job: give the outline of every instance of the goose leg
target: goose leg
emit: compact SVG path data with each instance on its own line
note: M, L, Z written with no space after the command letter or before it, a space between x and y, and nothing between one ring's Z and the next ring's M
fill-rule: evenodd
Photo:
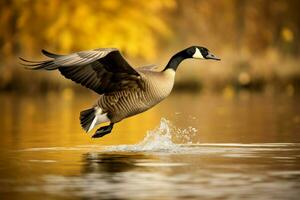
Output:
M113 128L114 123L110 123L108 126L104 126L99 128L92 137L93 138L97 138L102 137L107 134L111 132Z

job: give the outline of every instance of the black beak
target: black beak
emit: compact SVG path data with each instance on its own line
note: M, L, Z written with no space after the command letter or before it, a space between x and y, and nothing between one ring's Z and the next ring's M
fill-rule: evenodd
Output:
M211 53L209 51L208 54L206 57L206 59L210 59L219 61L222 60Z

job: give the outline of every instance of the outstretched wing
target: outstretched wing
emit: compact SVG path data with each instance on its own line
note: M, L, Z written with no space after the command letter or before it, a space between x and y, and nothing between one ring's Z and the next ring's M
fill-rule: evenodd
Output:
M38 70L38 69L53 70L58 69L62 75L100 94L123 90L130 88L143 89L143 83L138 72L130 66L117 49L111 48L102 48L93 50L77 52L69 55L58 55L42 50L42 53L53 59L39 62L30 61L20 58L29 69Z

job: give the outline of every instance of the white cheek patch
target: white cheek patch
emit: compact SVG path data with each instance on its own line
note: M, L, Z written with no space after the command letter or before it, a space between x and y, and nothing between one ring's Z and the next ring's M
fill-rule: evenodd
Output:
M192 57L194 58L203 59L204 59L204 58L199 49L197 47L196 50Z

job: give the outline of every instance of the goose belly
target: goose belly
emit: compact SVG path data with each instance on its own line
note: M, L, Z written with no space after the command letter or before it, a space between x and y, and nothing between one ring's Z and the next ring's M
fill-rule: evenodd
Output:
M138 114L147 110L157 104L167 96L157 91L153 92L148 90L144 91L138 90L131 90L129 91L122 91L113 93L113 94L102 96L99 101L98 104L104 111L108 113L109 118L113 123L118 122L125 118Z
M145 89L129 89L108 94L103 95L99 100L98 105L102 108L104 112L107 112L110 120L114 123L120 121L125 118L138 114L147 110L154 106L167 97L170 93L173 87L174 81L174 77L175 73L171 73L167 72L167 73L156 75L153 73L148 73L147 76L149 78L143 78L144 85Z

